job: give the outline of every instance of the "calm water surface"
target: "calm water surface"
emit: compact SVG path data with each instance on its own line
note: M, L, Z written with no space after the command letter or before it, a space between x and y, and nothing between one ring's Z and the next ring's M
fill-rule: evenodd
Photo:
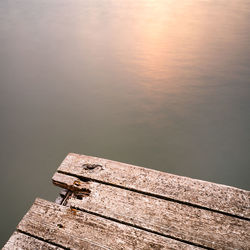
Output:
M50 182L51 177L60 163L68 152L82 153L139 165L172 173L234 186L250 190L249 176L250 168L250 2L246 0L136 0L76 0L72 1L60 0L0 0L0 108L1 116L0 131L1 145L0 156L1 172L0 179L1 201L0 226L1 244L9 237L18 222L37 196L54 201L58 191Z

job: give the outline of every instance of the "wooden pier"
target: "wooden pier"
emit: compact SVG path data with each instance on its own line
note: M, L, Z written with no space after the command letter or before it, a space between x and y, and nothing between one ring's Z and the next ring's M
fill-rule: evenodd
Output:
M197 249L201 248L210 249L250 249L250 192L236 188L184 177L104 159L71 153L65 159L57 170L52 179L53 183L63 189L55 203L38 198L18 225L14 233L6 244L3 249L124 249Z

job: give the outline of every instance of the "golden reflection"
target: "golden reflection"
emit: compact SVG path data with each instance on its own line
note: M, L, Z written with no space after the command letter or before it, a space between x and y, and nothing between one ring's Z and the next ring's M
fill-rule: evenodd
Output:
M193 60L192 56L195 50L198 46L197 32L201 32L188 21L193 14L191 7L184 4L179 1L156 1L149 5L138 14L138 18L136 21L136 44L134 53L141 55L142 60L135 60L135 69L141 76L144 80L141 84L150 97L158 99L165 96L165 94L176 94L182 92L182 85L176 81L182 73L185 78L185 62L189 63Z
M129 26L129 33L123 32L127 37L131 37L129 46L127 38L120 41L126 49L127 56L121 56L119 60L129 60L130 68L134 75L139 76L142 95L145 101L143 110L155 117L158 112L160 116L164 116L161 111L163 105L170 107L178 114L178 106L181 107L185 106L185 101L191 103L195 100L194 96L201 97L201 86L206 83L207 77L216 74L217 68L227 64L227 55L231 55L230 43L234 48L237 47L237 39L233 36L234 32L239 25L239 20L235 20L233 14L236 6L234 2L229 0L228 10L227 14L221 12L215 2L211 1L194 1L186 0L182 1L166 0L161 0L157 1L145 1L129 16L133 16L133 22L125 24ZM233 31L229 27L236 27Z
M229 0L222 2L215 1L189 0L178 1L174 0L160 0L154 1L144 0L134 1L130 0L124 1L109 0L101 3L105 6L98 7L91 3L90 10L83 14L76 30L80 38L73 41L79 41L77 53L81 53L83 61L78 64L89 68L88 72L98 72L100 82L105 82L105 78L108 83L117 80L119 84L133 92L136 100L141 100L145 112L155 117L157 112L162 115L163 106L170 108L172 112L178 114L178 110L191 103L198 102L202 95L203 87L210 83L209 77L219 77L218 68L222 69L227 68L227 63L232 55L231 48L239 48L235 31L246 30L247 14L240 17L234 13L238 4L233 0ZM220 10L227 8L225 12ZM84 60L88 61L86 65Z

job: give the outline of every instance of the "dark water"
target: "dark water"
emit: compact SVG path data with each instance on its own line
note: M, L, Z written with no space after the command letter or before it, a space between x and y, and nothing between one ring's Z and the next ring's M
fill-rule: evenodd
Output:
M0 132L1 146L0 155L1 173L0 177L1 203L0 225L1 244L6 241L18 222L37 196L54 201L58 191L50 182L53 173L68 152L82 153L130 163L172 173L249 189L250 141L250 2L246 0L184 0L180 1L168 0L84 0L67 1L63 0L0 0L0 109L1 115Z

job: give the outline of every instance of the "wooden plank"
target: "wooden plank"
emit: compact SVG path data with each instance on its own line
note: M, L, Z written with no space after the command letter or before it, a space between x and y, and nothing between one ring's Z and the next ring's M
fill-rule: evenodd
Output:
M43 239L48 242L72 249L154 249L195 249L196 247L171 239L141 230L97 216L76 210L66 206L62 206L37 198L31 208L18 225L17 229L39 238Z
M59 172L70 174L83 178L89 178L96 181L124 187L129 189L136 190L157 196L203 207L213 210L217 210L226 213L250 219L250 192L236 188L204 181L189 178L161 172L114 161L88 156L70 153L62 163L58 169Z
M120 188L95 182L90 182L84 183L75 177L65 175L65 174L56 173L53 178L54 183L64 183L64 187L71 189L73 183L77 182L79 186L88 187L89 191L89 195L85 196L81 199L71 196L66 205L103 216L134 225L141 228L159 233L166 236L170 236L181 240L209 248L224 249L247 249L250 245L250 221L199 208L162 199Z
M59 247L58 247L40 240L24 234L20 232L14 232L13 234L3 248L3 250L11 250L20 249L27 250L42 249L55 250L64 249Z

